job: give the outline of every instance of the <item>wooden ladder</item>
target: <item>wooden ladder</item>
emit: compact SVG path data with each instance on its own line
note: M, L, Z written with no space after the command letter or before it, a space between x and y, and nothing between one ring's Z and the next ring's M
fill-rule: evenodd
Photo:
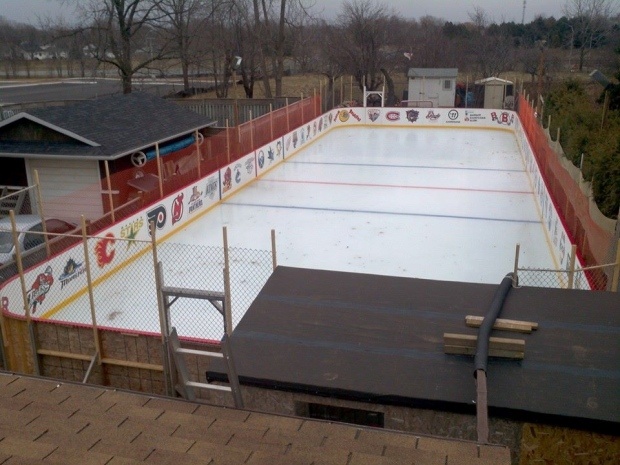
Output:
M224 335L221 343L222 353L182 348L175 328L173 327L169 335L169 340L174 362L181 382L180 392L183 397L191 401L196 401L196 395L194 389L207 389L231 392L233 397L234 403L236 408L243 408L243 403L237 374L234 365L229 343L228 336ZM229 381L229 386L204 383L190 380L189 373L186 366L184 356L186 354L223 359Z

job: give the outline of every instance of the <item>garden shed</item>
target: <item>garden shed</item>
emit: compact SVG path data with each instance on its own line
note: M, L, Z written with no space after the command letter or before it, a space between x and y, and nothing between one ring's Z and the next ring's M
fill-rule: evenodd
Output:
M452 107L455 105L456 83L458 72L458 68L410 68L408 72L408 94L407 99L403 102L405 106L434 107Z
M489 77L475 82L476 86L482 88L482 93L484 97L482 108L494 109L513 108L514 104L514 87L513 82L495 77Z

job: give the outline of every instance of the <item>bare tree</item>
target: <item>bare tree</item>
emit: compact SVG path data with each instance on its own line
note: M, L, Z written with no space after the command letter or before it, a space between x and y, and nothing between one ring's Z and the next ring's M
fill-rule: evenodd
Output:
M254 32L253 39L259 44L259 62L263 78L263 83L265 90L265 95L269 98L273 95L269 79L272 74L275 81L275 96L281 96L283 90L282 83L286 51L293 46L295 27L301 23L303 17L308 16L307 0L252 0Z
M381 69L385 67L385 55L387 51L389 32L387 28L389 17L387 13L387 7L370 0L345 1L342 12L338 17L338 21L343 25L340 46L342 50L342 59L347 69L354 75L360 89L377 90L383 82L383 74Z
M315 27L315 33L311 37L312 39L309 44L315 51L316 55L314 59L313 69L323 75L327 78L327 87L324 101L327 106L333 106L345 98L341 95L336 99L336 90L334 84L337 79L345 74L345 58L343 51L340 47L334 47L333 44L338 42L341 38L342 32L340 28L332 24L327 24L324 20Z
M489 16L485 10L479 6L473 6L473 10L467 13L470 20L474 25L480 34L484 34L484 32L488 26L490 22Z
M86 3L79 2L77 6L87 26L85 28L91 30L96 41L91 48L90 52L97 61L109 64L118 70L121 80L123 93L130 93L132 89L132 82L135 74L153 62L167 56L166 46L160 44L144 57L136 58L136 48L149 30L154 34L156 30L152 26L161 19L159 7L163 0L90 0Z
M590 51L604 36L610 26L610 18L617 13L618 5L617 0L566 0L563 10L565 16L570 20L572 33L572 39L571 48L577 48L579 53L579 70L582 71L585 63L585 60Z
M488 15L481 7L475 6L473 12L467 13L475 28L468 42L468 50L469 60L473 65L475 73L482 76L484 78L497 75L513 67L515 58L512 39L503 32L494 27L491 33L491 23Z
M157 7L161 15L161 25L164 33L170 35L171 41L174 45L171 52L179 59L181 67L184 89L186 92L190 90L189 77L189 70L190 66L195 59L193 45L199 36L199 31L205 28L210 15L216 11L220 2L216 0L211 1L210 8L207 9L204 0L161 0Z

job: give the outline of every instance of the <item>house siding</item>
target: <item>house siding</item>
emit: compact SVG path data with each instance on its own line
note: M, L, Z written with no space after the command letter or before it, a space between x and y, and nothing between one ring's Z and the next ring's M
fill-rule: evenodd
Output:
M29 186L35 184L35 169L38 173L40 184L44 215L51 216L78 222L82 214L87 219L95 219L101 217L103 213L99 166L97 161L74 160L28 159L26 162Z

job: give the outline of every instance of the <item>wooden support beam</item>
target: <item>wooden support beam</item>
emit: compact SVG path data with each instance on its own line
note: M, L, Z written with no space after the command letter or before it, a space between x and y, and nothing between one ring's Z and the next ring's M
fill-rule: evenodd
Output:
M526 333L530 333L534 330L538 330L538 323L534 322L505 319L497 319L494 324L493 329L498 330ZM480 327L484 318L479 316L469 315L465 317L465 322L467 326L476 328Z
M163 365L155 364L108 358L102 358L100 363L111 365L133 368L163 372ZM37 355L50 356L84 361L86 362L90 361L92 357L86 354L79 354L53 350L45 349L37 349Z
M489 341L489 356L514 359L524 359L525 341L521 339L491 337ZM444 333L444 351L446 354L469 355L475 355L477 342L477 335L472 335L448 333Z

